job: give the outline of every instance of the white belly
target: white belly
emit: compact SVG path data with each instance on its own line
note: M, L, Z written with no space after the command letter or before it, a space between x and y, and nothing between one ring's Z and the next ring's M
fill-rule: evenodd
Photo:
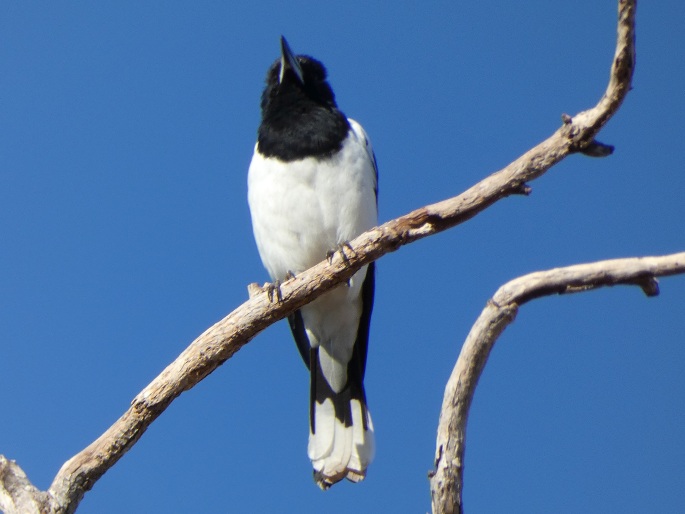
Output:
M376 181L374 165L369 156L366 140L355 131L351 131L341 150L332 159L320 160L310 158L286 163L273 159L266 159L255 151L248 174L248 196L254 233L261 258L272 279L283 279L288 272L299 273L323 260L328 252L377 224L376 200L375 193Z
M262 262L273 280L282 280L288 272L297 274L324 260L328 252L377 224L376 187L376 174L372 151L362 128L350 119L353 127L339 152L331 159L319 160L308 158L287 163L272 159L266 159L255 150L248 174L248 196L254 233ZM300 310L310 345L320 348L319 359L323 374L334 391L340 392L347 382L347 364L350 360L357 335L362 306L361 289L366 273L365 267L357 272L348 283L335 288Z

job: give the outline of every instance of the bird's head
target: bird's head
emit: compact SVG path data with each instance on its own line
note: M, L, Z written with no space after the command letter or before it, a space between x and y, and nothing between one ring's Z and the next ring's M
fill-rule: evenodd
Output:
M312 103L331 108L336 108L335 96L327 80L327 71L321 62L309 56L303 55L295 55L290 48L285 38L281 35L281 56L272 65L267 73L266 86L262 99L262 111L268 109L271 103L279 104L283 102L294 103Z

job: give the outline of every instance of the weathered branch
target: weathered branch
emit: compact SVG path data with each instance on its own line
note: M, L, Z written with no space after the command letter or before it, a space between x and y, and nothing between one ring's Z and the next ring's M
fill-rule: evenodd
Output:
M634 62L633 25L635 1L619 0L619 39L608 89L596 107L572 117L565 117L562 125L554 134L503 169L486 178L459 196L421 208L360 235L351 243L353 250L344 263L338 255L331 263L323 262L283 284L281 288L282 302L269 302L266 294L257 294L202 334L133 400L130 408L100 437L62 466L46 495L45 513L73 513L86 491L135 444L149 426L178 395L191 388L228 359L259 332L353 275L359 268L404 245L457 225L471 218L497 201L513 194L524 194L530 190L527 183L542 175L552 166L574 152L596 153L595 135L617 110L630 87ZM0 509L7 508L7 504L0 503Z
M31 484L23 470L19 467L15 461L8 460L4 456L0 455L0 510L6 514L19 514L38 513L43 512L44 504L48 499L48 494L39 490Z
M647 296L654 296L658 291L655 277L685 273L685 252L666 256L620 259L572 266L528 274L511 281L501 287L487 304L468 335L446 387L440 417L436 447L435 468L430 480L434 514L463 513L462 500L463 472L466 425L470 406L477 383L491 350L500 334L514 319L520 306L534 299L550 295L582 292L602 287L618 285L635 285L641 287Z

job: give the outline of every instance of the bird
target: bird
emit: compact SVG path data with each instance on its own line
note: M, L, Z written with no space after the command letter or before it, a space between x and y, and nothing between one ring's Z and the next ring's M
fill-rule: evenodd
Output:
M281 55L268 69L265 88L261 97L261 121L248 174L248 199L254 235L261 260L276 287L284 280L300 273L339 251L344 254L351 239L377 225L378 172L372 144L362 126L339 111L324 64L310 56L294 54L285 38L281 36ZM324 490L345 478L352 482L363 481L375 452L374 428L367 403L364 385L370 324L375 288L375 262L359 269L348 281L335 287L288 317L289 324L299 352L310 374L308 455L312 463L315 483Z

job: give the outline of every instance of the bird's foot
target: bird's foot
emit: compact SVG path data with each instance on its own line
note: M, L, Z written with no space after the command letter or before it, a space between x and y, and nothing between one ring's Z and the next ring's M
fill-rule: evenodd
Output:
M344 266L349 268L350 262L350 256L356 256L356 253L354 249L351 245L349 241L344 241L336 246L336 248L327 252L327 261L331 264L336 253L339 253ZM347 286L350 286L350 278L346 282Z
M281 303L283 299L281 289L281 284L295 277L295 274L291 271L287 271L287 272L283 280L276 280L270 283L266 283L263 288L266 292L271 303Z
M270 303L278 303L282 302L282 295L280 287L282 282L279 280L274 280L273 282L264 284L264 289L266 292Z
M345 265L345 266L349 266L349 262L350 256L355 256L356 253L348 240L338 244L335 249L329 250L326 255L328 261L330 265L336 253L340 254L341 259Z

